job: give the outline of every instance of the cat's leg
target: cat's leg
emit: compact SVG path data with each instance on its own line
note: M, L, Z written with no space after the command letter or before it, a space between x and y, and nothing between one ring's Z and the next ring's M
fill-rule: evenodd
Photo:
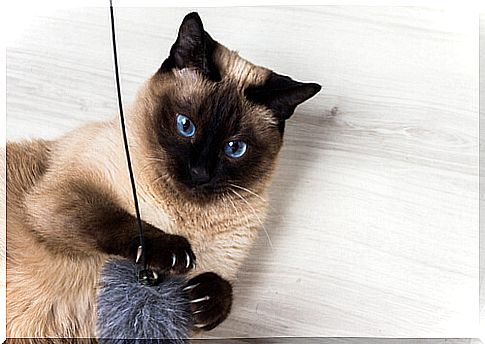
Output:
M110 190L85 180L55 178L45 175L48 179L42 180L25 199L25 216L20 219L11 215L8 219L9 234L7 285L7 333L13 337L36 337L40 338L63 337L95 337L96 292L95 288L103 264L109 255L115 255L134 260L138 243L138 231L136 219L123 209ZM148 246L147 259L149 265L159 270L185 273L193 267L195 258L187 240L181 236L169 235L147 223L143 223Z
M194 325L195 329L203 330L207 331L213 329L226 319L230 312L232 303L232 287L230 283L218 275L212 272L205 272L189 280L185 289L188 293L191 304Z
M54 251L66 255L87 254L99 252L116 255L135 260L139 243L137 219L120 206L113 192L103 185L96 185L90 180L79 178L50 183L46 182L27 198L27 206L33 231L40 241ZM195 256L188 241L182 236L168 234L146 222L142 221L146 246L146 257L148 265L160 271L169 271L177 273L186 273L195 266Z

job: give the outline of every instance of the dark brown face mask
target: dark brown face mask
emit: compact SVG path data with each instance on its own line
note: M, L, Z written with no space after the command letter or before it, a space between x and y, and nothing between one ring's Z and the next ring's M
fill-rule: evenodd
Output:
M151 82L157 95L151 95L155 109L147 121L150 135L157 136L151 140L157 143L150 147L150 155L158 157L163 163L160 174L169 174L170 186L192 202L203 203L229 192L234 185L248 189L260 183L270 172L282 143L285 121L291 117L297 105L315 95L321 88L318 84L298 82L290 78L251 64L262 79L255 83L246 81L241 87L241 76L234 77L224 61L231 52L217 42L205 31L200 16L196 12L187 14L183 20L169 54L155 75L155 81ZM193 84L187 83L183 70L194 78ZM266 115L271 118L270 123L262 119ZM230 59L243 59L231 54ZM158 152L163 150L163 156Z

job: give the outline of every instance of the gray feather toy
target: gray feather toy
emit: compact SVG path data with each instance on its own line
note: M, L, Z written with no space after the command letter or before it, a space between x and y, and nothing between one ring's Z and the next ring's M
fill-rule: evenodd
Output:
M157 285L141 284L138 278L138 267L133 263L127 260L111 260L105 264L102 274L97 306L97 334L99 342L112 344L125 343L127 339L165 339L164 343L178 344L185 343L190 325L190 305L186 294L183 289L187 281L182 276L166 275L164 279L160 278Z

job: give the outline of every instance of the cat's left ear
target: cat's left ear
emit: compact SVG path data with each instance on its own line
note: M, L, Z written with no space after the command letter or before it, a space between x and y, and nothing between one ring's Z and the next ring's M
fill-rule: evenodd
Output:
M268 76L265 82L261 85L248 87L245 91L246 98L251 101L266 106L271 109L277 118L281 121L287 120L293 114L296 107L300 104L312 97L321 90L321 85L314 83L305 83L296 81L287 76L280 75L272 71Z
M162 72L175 68L181 69L186 68L193 68L197 69L205 75L209 76L214 73L211 69L212 65L212 53L215 47L216 42L205 32L200 16L195 11L185 16L180 26L177 39L170 49L170 55L163 63L161 67Z

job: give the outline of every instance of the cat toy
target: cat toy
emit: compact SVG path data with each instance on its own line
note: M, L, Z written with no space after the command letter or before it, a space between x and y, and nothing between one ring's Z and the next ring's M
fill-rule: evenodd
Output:
M136 187L129 150L122 104L117 55L113 6L110 0L110 14L114 67L121 127L125 151L131 184L136 215L139 231L139 244L136 261L132 262L124 259L110 260L104 266L101 274L99 291L97 301L97 309L96 334L100 343L125 343L129 340L163 339L163 343L179 344L187 341L190 324L190 303L184 290L187 280L179 276L158 274L147 268L144 236L142 223L138 203Z

